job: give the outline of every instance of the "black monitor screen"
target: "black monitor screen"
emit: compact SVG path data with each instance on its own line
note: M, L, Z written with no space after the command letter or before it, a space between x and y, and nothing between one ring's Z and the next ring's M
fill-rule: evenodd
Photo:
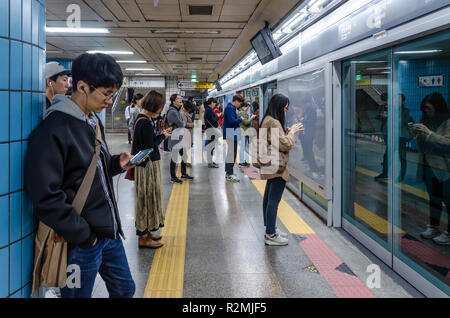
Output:
M279 48L275 42L273 38L272 33L269 28L264 28L254 37L251 40L252 45L256 52L259 59L263 65L272 60L278 57L282 54Z

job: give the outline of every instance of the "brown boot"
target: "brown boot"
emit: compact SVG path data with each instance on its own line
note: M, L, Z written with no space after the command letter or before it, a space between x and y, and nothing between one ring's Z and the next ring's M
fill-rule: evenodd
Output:
M153 240L148 236L140 236L138 242L139 247L150 248L155 248L153 249L159 248L163 246L163 244L155 241Z
M161 235L149 233L148 237L153 240L156 241L162 239L162 236Z

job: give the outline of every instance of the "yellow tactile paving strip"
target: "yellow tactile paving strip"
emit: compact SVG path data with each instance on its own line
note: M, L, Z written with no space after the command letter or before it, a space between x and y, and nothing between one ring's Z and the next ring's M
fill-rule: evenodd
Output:
M174 184L171 195L167 208L165 218L165 225L161 233L164 246L156 250L153 260L149 277L144 294L144 298L181 298L183 294L184 266L185 260L186 239L189 193L189 181L184 181L182 185Z
M315 234L314 230L304 221L286 201L282 199L279 205L278 212L278 217L290 233L299 234ZM252 182L260 194L264 196L266 181L264 180L252 180Z
M388 221L377 215L371 211L358 204L354 202L355 217L359 219L370 226L378 232L382 234L389 234L390 225L389 225ZM406 234L406 232L401 229L394 227L396 233Z

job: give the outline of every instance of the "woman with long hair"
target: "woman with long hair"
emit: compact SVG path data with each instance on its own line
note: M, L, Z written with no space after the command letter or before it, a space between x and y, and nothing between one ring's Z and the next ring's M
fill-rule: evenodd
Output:
M413 125L413 131L416 136L417 143L420 149L417 177L418 181L424 181L429 195L429 222L425 231L421 233L422 238L431 239L436 243L442 245L450 245L450 224L449 220L450 202L450 155L449 151L450 147L450 114L445 100L440 93L432 93L424 98L421 104L421 110L423 114L419 123ZM439 226L444 202L447 212L447 230L440 235Z
M139 247L157 248L164 245L156 241L162 238L160 235L150 233L164 226L162 182L159 145L170 136L170 129L164 130L158 135L157 119L164 105L164 95L155 91L151 91L142 99L142 112L137 116L134 132L132 148L133 156L142 150L149 149L154 149L150 156L146 161L135 168L135 219L136 233L139 237Z
M279 246L288 244L288 234L281 231L276 227L277 210L286 184L289 180L289 152L295 144L295 134L303 130L303 125L300 123L295 124L290 128L285 128L285 114L289 106L289 99L285 96L281 94L276 94L271 99L261 124L261 129L267 129L267 144L271 147L271 140L278 137L278 144L279 158L284 161L278 166L280 167L276 173L265 174L261 170L261 178L267 181L263 201L263 209L264 225L266 226L265 241L265 245L275 245ZM264 138L264 134L259 133L259 137Z
M129 121L128 128L131 134L132 139L133 138L134 132L134 128L136 120L141 111L142 104L143 98L144 96L139 93L134 96L132 100L132 105L135 107L130 108L130 117Z

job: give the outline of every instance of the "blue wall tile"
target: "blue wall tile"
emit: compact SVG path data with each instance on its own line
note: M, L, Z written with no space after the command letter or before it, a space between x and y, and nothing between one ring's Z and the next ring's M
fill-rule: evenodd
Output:
M32 43L36 45L40 44L39 43L39 29L41 24L40 17L40 11L41 6L38 1L34 0L32 0Z
M22 284L21 278L22 262L22 242L20 241L10 246L10 293L14 293L16 291L21 288Z
M31 42L31 18L32 20L31 11L31 0L22 0L22 23L23 21L22 27L23 41L30 42Z
M31 122L32 110L31 93L27 93L25 92L21 94L23 99L22 104L22 139L28 139L31 132Z
M45 49L46 45L45 40L46 42L46 37L45 28L39 28L38 35L38 39L39 45L40 47ZM41 22L46 20L45 12L45 8L44 6L40 6L39 15L39 19Z
M7 297L9 293L8 289L9 271L9 248L2 248L4 249L0 249L0 297L3 298Z
M9 93L4 91L0 91L0 118L9 118ZM0 127L0 142L10 141L9 140L9 121L4 121Z
M9 40L4 39L0 39L0 74L3 76L0 76L0 89L8 89L9 87Z
M10 192L17 191L22 189L22 160L21 142L15 142L10 144Z
M10 296L8 297L11 298L22 298L21 291L22 293L22 290L18 290L17 292Z
M22 43L20 42L15 41L11 41L11 56L10 79L10 89L17 90L21 90L22 88Z
M20 193L15 193L10 196L10 243L19 240L21 237L21 193L19 192Z
M32 286L31 283L27 285L23 288L22 293L22 297L25 298L30 298L31 296L31 290Z
M9 0L0 0L0 36L8 37L9 33Z
M34 244L33 237L31 236L27 236L29 237L24 238L22 242L23 243L22 250L22 261L23 259L22 266L22 275L23 285L27 284L32 282L32 272L33 268L34 252Z
M5 168L9 166L9 144L0 144L0 162L4 165L5 169L0 169L0 195L4 194L9 193L9 172L7 168Z
M38 78L39 83L38 90L42 92L44 92L46 88L45 75L45 57L46 55L44 50L40 49L39 50L39 80Z
M34 91L38 91L39 89L39 50L37 47L33 46L32 49L32 90Z
M22 110L22 93L18 92L11 92L10 95L10 140L13 141L21 140L22 136L21 132Z
M32 203L28 196L27 196L25 192L22 192L22 235L25 236L29 234L33 231L33 217L34 219Z
M40 104L40 94L36 93L32 93L32 118L31 116L32 124L32 130L34 130L38 125L40 121L39 115L40 111L39 107L40 108L42 108L42 104Z
M27 44L23 44L23 75L22 73L23 90L31 90L32 86L31 82L32 80L32 51L31 46Z
M21 40L22 38L22 24L17 22L19 22L22 20L22 1L20 0L10 0L10 37L16 39Z
M0 197L0 248L1 248L9 244L9 196L5 195L7 196L4 196Z

